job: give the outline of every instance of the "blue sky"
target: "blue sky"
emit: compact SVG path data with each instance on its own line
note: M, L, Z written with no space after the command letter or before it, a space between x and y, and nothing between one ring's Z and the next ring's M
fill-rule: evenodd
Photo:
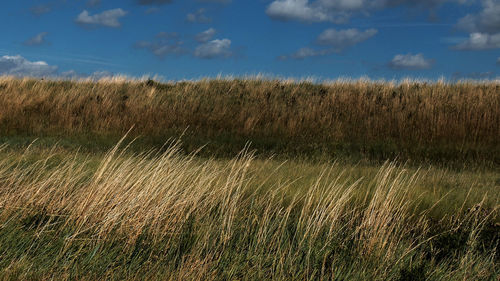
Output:
M262 74L281 77L332 79L343 77L357 78L364 76L374 79L399 79L405 77L432 79L447 78L496 79L500 74L500 0L231 0L23 0L5 2L0 12L0 24L4 27L0 44L0 74L23 76L50 76L77 77L122 74L133 76L158 75L167 80L192 79L222 75L240 76Z

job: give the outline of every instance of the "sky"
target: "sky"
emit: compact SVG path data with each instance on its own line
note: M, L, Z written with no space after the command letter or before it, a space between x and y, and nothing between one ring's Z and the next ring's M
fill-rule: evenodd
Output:
M118 75L160 77L166 80L198 79L206 77L227 76L241 77L259 75L286 78L311 78L325 80L342 78L401 79L405 78L426 79L500 79L500 0L228 0L20 0L3 2L0 11L0 23L2 30L0 44L0 75L73 78Z

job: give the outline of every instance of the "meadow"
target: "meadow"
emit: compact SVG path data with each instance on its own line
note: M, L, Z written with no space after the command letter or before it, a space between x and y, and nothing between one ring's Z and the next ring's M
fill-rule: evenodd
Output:
M72 142L83 142L82 147L98 142L104 151L112 147L127 132L133 128L129 135L141 137L145 146L159 147L168 139L183 136L183 149L191 153L203 145L205 156L233 157L249 142L262 154L322 159L349 158L356 160L368 159L380 161L397 158L416 162L449 163L474 162L495 165L500 164L500 99L498 83L462 82L453 84L404 81L400 82L338 81L321 84L274 80L203 80L196 82L160 83L150 80L104 80L98 83L93 82L51 81L28 79L6 78L0 79L0 132L2 136L20 137L25 136L65 138L72 136Z
M252 79L206 80L191 82L161 83L149 80L54 81L0 77L0 278L4 280L145 280L498 280L500 273L500 218L498 213L500 188L500 85L496 82L461 82L457 83L341 81L318 83Z

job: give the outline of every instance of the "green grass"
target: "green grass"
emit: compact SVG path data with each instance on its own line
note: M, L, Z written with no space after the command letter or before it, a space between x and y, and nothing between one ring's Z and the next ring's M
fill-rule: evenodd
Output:
M500 274L500 195L500 99L498 83L456 83L341 81L325 84L254 80L205 80L196 82L160 83L153 81L51 81L0 77L0 280L385 280L499 280Z
M17 186L16 190L26 195L0 194L0 278L7 280L39 280L48 279L89 280L102 279L121 280L208 279L223 280L232 279L255 280L269 279L288 280L318 279L355 280L494 280L500 275L498 248L499 239L498 194L500 174L492 169L445 169L429 165L418 168L399 166L390 167L363 163L314 162L299 159L284 161L273 159L235 160L194 157L182 173L198 167L208 167L186 178L186 188L190 189L196 174L205 174L217 183L214 187L220 195L193 209L187 208L176 224L175 231L159 232L147 226L134 235L134 220L108 230L100 229L107 220L96 217L89 230L75 237L81 228L79 218L63 207L42 195L33 194L35 187L44 182L51 182L62 187L63 183L49 180L56 175L63 180L71 174L66 168L71 158L75 170L82 164L82 182L90 181L108 156L97 150L77 153L66 139L59 148L48 147L46 142L35 143L26 151L26 146L14 139L9 141L19 145L5 148L0 153L0 159L16 165L1 165L12 172L0 172L0 186L12 190L5 183ZM308 222L302 226L301 220L315 217L325 206L322 197L338 202L339 225L331 223L335 232L328 234L329 221L324 221L317 234L309 233L322 220ZM111 161L116 168L109 168L103 184L116 178L130 159L133 170L156 159L154 154L137 159L133 149ZM231 166L245 168L249 164L240 184L235 182L234 190L228 193L239 204L234 206L222 200L226 191L219 189L225 178L231 178ZM374 215L375 222L390 213L396 214L394 230L384 234L388 226L379 229L374 225L363 227L367 222L363 216ZM78 200L78 190L70 188L64 196L47 185L47 193L65 200ZM223 239L225 219L231 213L233 217L228 240ZM190 158L181 154L171 159L180 165ZM354 183L348 202L339 198ZM1 175L8 176L18 170L16 180L5 181ZM120 204L127 206L133 198L122 197ZM132 176L149 177L142 172L131 170ZM390 243L386 245L365 243L370 240ZM379 202L374 200L375 192L383 192ZM388 176L386 184L380 185L381 176ZM387 189L392 183L396 189L393 195ZM208 171L223 171L213 177ZM311 210L307 207L308 197L312 200ZM79 208L77 203L68 202L72 208ZM114 208L103 202L102 208ZM340 190L339 196L330 192ZM366 213L371 208L379 211ZM286 224L280 225L287 216ZM57 171L68 171L67 175Z

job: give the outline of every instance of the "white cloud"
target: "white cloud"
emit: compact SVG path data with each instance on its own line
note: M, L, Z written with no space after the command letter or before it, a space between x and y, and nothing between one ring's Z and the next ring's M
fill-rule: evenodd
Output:
M308 0L278 0L273 2L267 7L266 14L272 18L280 20L297 20L307 22L311 22L332 21L339 22L345 21L345 17L334 18L332 14L331 16L322 6L311 6Z
M468 39L454 46L454 49L461 50L480 50L493 49L500 48L500 33L495 34L491 35L486 33L471 33Z
M459 20L457 27L463 30L473 33L490 33L488 34L500 33L500 1L496 0L482 0L482 10L477 14L469 14Z
M368 39L376 35L378 31L375 29L368 29L364 31L361 31L357 29L347 29L341 30L331 29L327 29L320 34L316 40L316 44L328 48L319 50L308 47L304 47L298 50L294 53L290 55L283 55L277 58L281 60L292 59L304 59L309 57L322 56L340 52L349 47L351 47Z
M57 66L49 66L46 62L42 61L38 61L32 62L19 55L14 56L4 56L0 57L0 75L11 75L25 77L23 76L36 77L44 77L54 75L57 71Z
M45 37L49 34L46 32L42 32L24 42L25 45L32 46L36 46L41 45L45 43Z
M202 8L196 11L197 12L187 14L186 19L188 22L195 23L209 23L213 20L211 18L205 15L206 10Z
M399 54L394 57L390 63L389 61L389 67L395 69L403 69L414 70L427 69L432 68L433 60L427 59L421 53L414 55L410 53L405 55Z
M274 0L267 8L266 12L271 18L279 20L295 20L307 22L323 22L328 21L336 23L345 23L355 13L360 13L367 14L375 10L402 5L425 8L433 8L447 2L465 3L471 0L422 0L418 1L410 0L317 0L313 1L305 0Z
M479 13L473 14L469 14L459 20L457 24L458 28L470 33L469 38L458 43L452 48L459 50L483 50L500 48L500 0L481 0L482 9Z
M96 26L100 25L103 26L116 28L121 26L119 19L127 14L127 12L120 8L116 8L118 9L107 10L99 14L92 15L91 16L87 10L82 11L74 21L80 24L90 26Z
M98 80L105 77L116 77L120 76L106 70L96 71L91 74L81 73L74 70L59 72L57 66L50 65L43 61L30 61L19 55L14 56L4 56L0 57L0 75L10 75L20 77L31 77L55 79L87 79Z
M317 43L320 45L328 46L332 47L335 51L339 52L348 47L353 46L370 38L376 35L378 31L375 29L368 29L364 31L360 31L359 29L350 29L340 30L332 29L328 29L322 32L317 39Z
M213 28L209 28L209 29L199 33L196 35L195 36L195 40L201 43L204 43L210 41L216 33L216 30Z
M200 45L196 48L194 52L194 56L205 59L222 58L226 58L232 56L231 45L231 40L227 39L216 39Z

